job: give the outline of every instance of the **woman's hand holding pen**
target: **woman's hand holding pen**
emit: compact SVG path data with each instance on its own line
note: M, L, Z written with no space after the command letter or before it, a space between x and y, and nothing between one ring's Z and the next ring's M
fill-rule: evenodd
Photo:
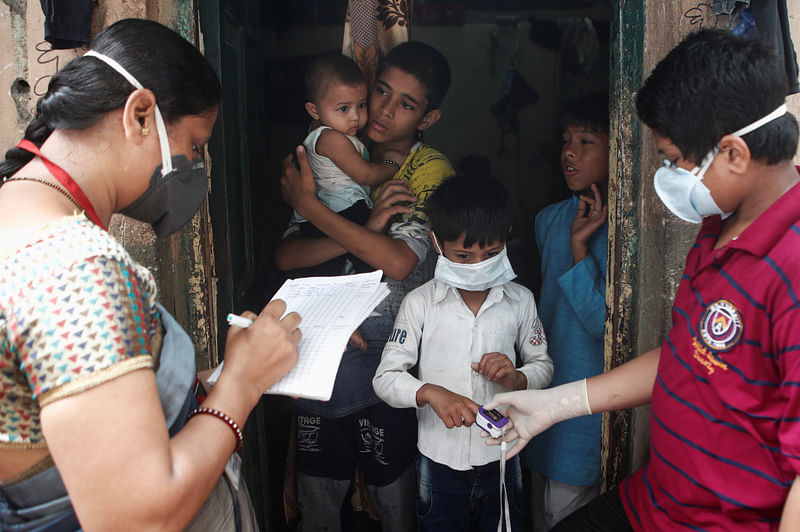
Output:
M225 353L225 365L217 385L218 387L227 376L240 387L242 392L250 394L254 401L258 400L264 392L296 365L298 356L298 345L302 336L299 327L302 318L295 312L291 312L282 317L286 309L286 304L281 300L275 300L268 303L259 315L249 311L243 312L241 318L253 320L250 326L245 328L234 325L229 328Z

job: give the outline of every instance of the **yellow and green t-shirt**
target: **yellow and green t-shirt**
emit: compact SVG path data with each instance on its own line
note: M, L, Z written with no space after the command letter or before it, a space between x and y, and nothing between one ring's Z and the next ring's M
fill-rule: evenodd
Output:
M390 233L407 230L414 226L420 226L425 233L429 225L427 215L424 210L424 206L427 199L440 184L446 179L453 176L455 172L446 156L437 150L425 144L417 143L406 160L394 176L395 180L402 179L413 194L417 197L417 201L412 205L414 212L396 215L392 220L390 226ZM376 187L372 192L373 201L378 196L382 187Z

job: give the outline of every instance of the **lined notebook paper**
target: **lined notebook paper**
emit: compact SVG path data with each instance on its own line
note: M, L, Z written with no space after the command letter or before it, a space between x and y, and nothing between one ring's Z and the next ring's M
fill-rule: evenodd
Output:
M264 393L287 395L319 400L330 400L338 367L350 336L390 292L385 282L381 282L382 269L369 273L328 277L313 277L287 280L274 295L273 299L283 299L287 305L287 312L297 312L303 319L299 327L302 333L297 365ZM222 368L222 363L209 378L210 383L216 382Z

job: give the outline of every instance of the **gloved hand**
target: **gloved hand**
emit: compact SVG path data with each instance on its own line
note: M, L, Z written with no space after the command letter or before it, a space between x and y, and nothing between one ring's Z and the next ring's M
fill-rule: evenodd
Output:
M532 438L556 423L576 417L592 414L587 395L586 378L552 388L541 390L525 390L498 394L483 407L487 410L498 408L503 412L503 407L507 406L504 415L510 419L512 425L502 438L487 438L487 445L498 445L503 441L509 442L518 440L509 450L507 458L509 459L519 453Z

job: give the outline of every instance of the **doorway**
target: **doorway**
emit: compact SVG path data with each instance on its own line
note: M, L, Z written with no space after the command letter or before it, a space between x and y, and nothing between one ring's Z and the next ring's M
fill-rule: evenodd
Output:
M556 122L562 104L573 96L609 88L611 4L603 0L501 0L490 3L472 0L463 2L417 2L409 37L435 46L449 59L454 80L442 106L443 119L425 134L425 141L444 153L456 168L477 159L488 163L494 175L508 187L515 204L512 260L521 282L538 291L538 257L533 231L533 219L540 208L569 196L558 163L561 139ZM212 161L210 212L215 269L219 353L224 345L226 313L263 307L282 280L271 257L292 213L281 200L279 180L282 159L304 138L309 121L304 109L303 72L306 64L320 53L340 51L346 0L287 2L200 0L200 20L205 52L220 73L224 94L220 118L209 148ZM293 407L289 399L266 395L250 418L244 457L259 521L266 530L290 530L283 518L282 492ZM513 83L524 88L522 100L507 101Z

